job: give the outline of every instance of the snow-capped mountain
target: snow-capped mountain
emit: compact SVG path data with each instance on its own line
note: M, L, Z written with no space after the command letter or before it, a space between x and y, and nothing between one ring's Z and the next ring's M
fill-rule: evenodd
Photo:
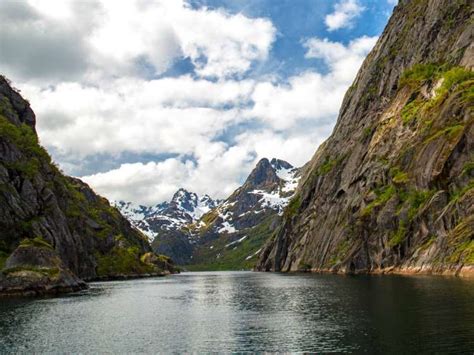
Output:
M270 233L294 194L300 178L300 170L285 161L276 159L269 160L265 158L260 160L241 187L236 190L224 201L214 200L207 195L199 197L194 193L181 189L177 191L170 202L164 202L155 206L136 206L131 203L119 202L115 204L133 224L153 240L152 247L156 252L168 255L179 264L206 263L225 256L225 251L232 247L232 250L237 250L246 244L251 245L248 255L242 257L243 262L256 258L266 237ZM263 225L264 232L256 233L255 229ZM220 240L222 247L213 245ZM202 252L204 248L208 251L203 257Z
M299 173L299 169L295 168L285 161L276 159L269 160L264 158L260 160L243 185L239 188L227 199L215 209L211 211L201 219L200 228L206 228L208 235L212 230L215 234L230 233L234 233L240 230L255 226L269 214L277 214L281 216L285 208L293 195L300 178Z
M200 197L196 194L181 188L174 195L170 202L165 202L152 206L136 205L130 202L119 201L114 203L119 209L124 216L128 218L133 225L139 229L152 240L155 238L160 231L169 231L178 230L188 224L198 221L201 216L217 206L219 201L213 199L207 195Z

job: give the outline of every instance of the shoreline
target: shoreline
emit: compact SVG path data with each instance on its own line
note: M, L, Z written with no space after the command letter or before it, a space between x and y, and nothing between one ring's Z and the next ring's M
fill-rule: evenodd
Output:
M461 278L474 279L474 265L466 265L455 268L442 268L430 266L406 267L395 267L395 266L384 268L379 268L371 270L365 270L347 271L343 269L334 270L332 269L316 269L300 270L280 271L290 273L294 272L313 273L347 275L394 275L417 276L417 275L424 276L435 276L456 277ZM276 271L268 271L272 273Z
M0 292L0 299L5 298L25 298L48 297L52 297L67 294L75 293L89 289L89 283L96 282L121 281L146 278L163 277L175 274L179 274L179 272L172 273L168 271L156 273L122 275L106 276L88 279L81 279L82 282L77 285L71 286L64 286L60 285L51 287L41 287L20 289L20 287L9 290L4 290Z

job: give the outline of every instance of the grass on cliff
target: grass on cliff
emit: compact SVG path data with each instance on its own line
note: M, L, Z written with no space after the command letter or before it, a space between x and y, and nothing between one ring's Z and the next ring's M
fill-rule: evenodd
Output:
M21 247L32 247L43 248L51 250L53 250L53 248L51 244L46 241L43 237L39 236L38 236L31 239L30 238L26 238L21 241L19 245Z
M109 253L104 255L96 252L97 268L97 275L100 277L104 276L123 275L150 273L155 271L154 266L145 263L140 260L140 251L136 246L125 248L115 246Z
M460 220L454 229L450 232L449 239L449 244L455 248L449 257L449 262L456 263L474 264L474 216L472 215Z
M17 126L8 121L4 116L0 115L0 137L1 137L17 147L25 154L25 158L17 161L5 163L5 165L9 168L17 171L31 179L38 173L42 163L51 164L51 158L44 148L39 145L38 139L34 131L28 125L24 124Z
M39 267L28 265L21 265L23 266L19 266L2 270L3 275L9 275L18 272L26 271L31 272L38 274L39 274L40 278L41 276L45 276L49 278L54 279L58 277L61 269L57 268Z
M297 194L291 199L288 205L285 209L284 212L284 216L287 218L291 218L297 214L301 206L301 198L299 194Z
M404 71L400 78L399 83L399 87L408 86L414 88L418 88L424 83L428 81L432 81L436 79L439 75L439 73L443 71L443 67L440 66L434 63L419 63Z
M390 184L390 185L375 189L374 191L377 197L362 210L361 215L362 217L368 216L372 213L373 209L377 207L382 206L387 202L396 194L396 190L395 186Z

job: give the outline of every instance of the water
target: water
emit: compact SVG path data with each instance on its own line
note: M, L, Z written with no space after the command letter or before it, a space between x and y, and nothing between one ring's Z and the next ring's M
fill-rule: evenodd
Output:
M424 353L474 353L474 280L438 277L364 276L353 277L332 275L280 274L241 272L211 272L207 273L186 273L169 277L116 282L93 283L90 290L77 294L45 299L33 299L0 300L0 352L120 353L273 351L312 352Z

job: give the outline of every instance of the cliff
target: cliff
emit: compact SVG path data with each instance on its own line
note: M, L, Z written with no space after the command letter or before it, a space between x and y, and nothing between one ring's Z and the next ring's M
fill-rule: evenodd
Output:
M473 91L474 77L473 12L472 1L426 0L401 0L379 40L364 62L354 82L345 95L333 133L319 148L306 167L295 197L286 210L284 221L262 252L257 269L262 270L287 271L304 270L342 272L428 272L466 275L474 272L474 164Z
M35 116L28 103L13 89L5 78L0 75L0 270L7 266L0 274L0 293L8 291L12 287L19 292L24 281L32 292L44 292L51 280L56 284L55 289L61 289L61 280L68 280L66 289L82 284L73 280L104 278L120 275L142 274L158 271L157 267L142 260L142 256L151 251L147 239L122 216L116 208L111 207L107 200L97 195L82 181L64 175L52 162L50 156L39 144L35 129ZM49 260L44 265L37 260ZM30 259L24 257L18 258L19 255L28 255ZM47 279L52 274L58 277ZM33 257L42 254L43 258ZM49 251L44 253L45 247Z

